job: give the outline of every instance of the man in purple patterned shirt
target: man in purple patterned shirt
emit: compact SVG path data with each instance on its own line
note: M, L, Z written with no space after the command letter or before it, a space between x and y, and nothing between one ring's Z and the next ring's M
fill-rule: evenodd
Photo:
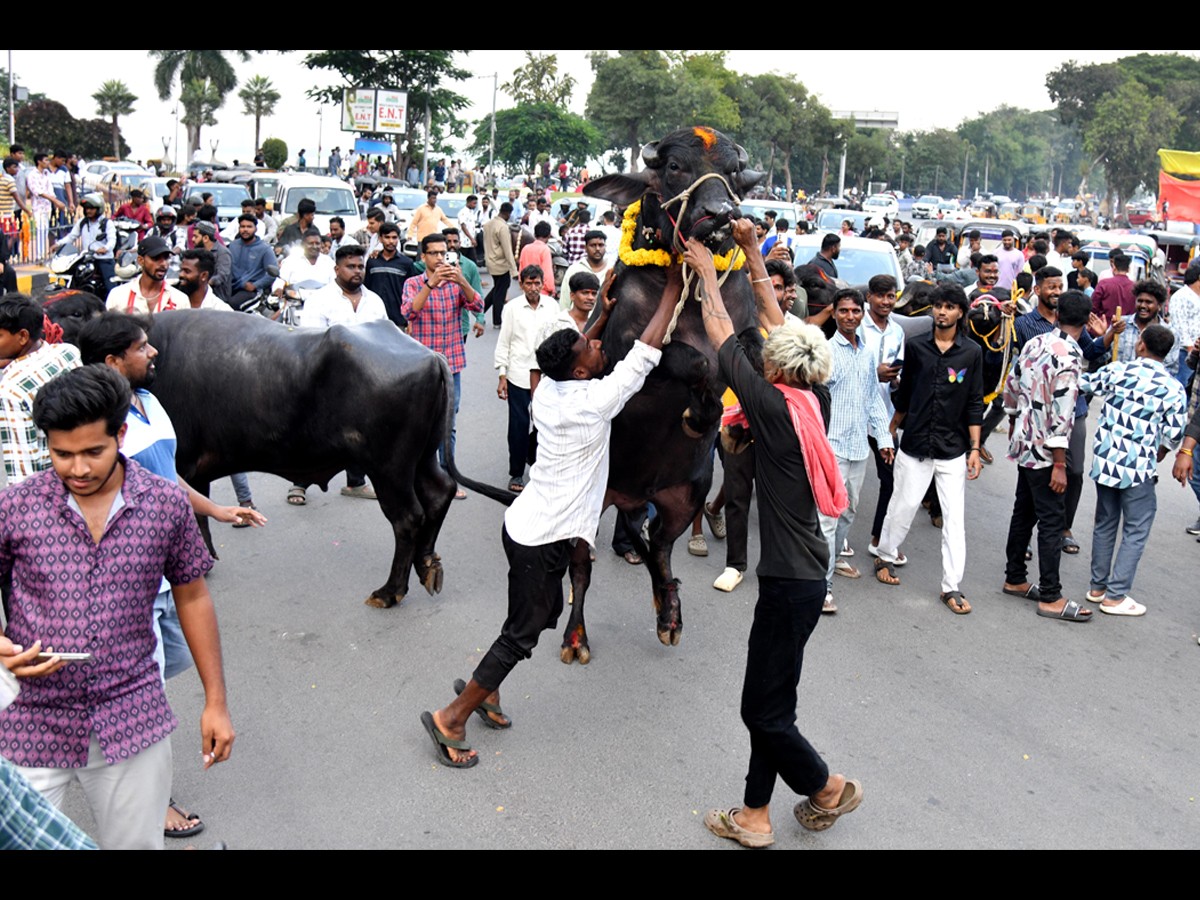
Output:
M26 685L15 703L0 716L0 750L35 788L58 806L72 780L78 779L93 810L100 845L107 849L162 849L162 813L169 799L172 770L170 734L176 726L154 657L153 603L164 575L171 585L179 617L206 694L201 721L203 767L228 759L235 736L226 704L217 621L204 576L212 565L183 490L119 454L131 399L128 381L108 367L90 366L64 374L41 389L34 406L34 421L47 435L54 470L41 473L0 494L0 575L12 574L13 586L6 637L23 650L0 659Z

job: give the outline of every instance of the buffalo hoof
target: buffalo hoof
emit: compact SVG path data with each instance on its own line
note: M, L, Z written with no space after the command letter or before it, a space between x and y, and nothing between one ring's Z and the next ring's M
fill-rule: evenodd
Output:
M563 663L569 665L577 660L581 665L585 665L589 664L591 659L590 650L586 645L575 647L568 645L564 645L561 649L560 654L560 658Z
M403 594L387 595L373 593L363 602L370 607L380 609L388 609L400 603L404 598Z
M691 409L686 409L683 414L681 423L684 433L690 438L698 440L704 436L702 431L698 431L691 426L689 420L694 417Z
M682 624L670 626L658 626L656 630L660 642L665 646L677 646L681 641Z
M441 592L443 584L444 571L440 561L440 556L434 554L424 558L416 567L421 583L431 596Z

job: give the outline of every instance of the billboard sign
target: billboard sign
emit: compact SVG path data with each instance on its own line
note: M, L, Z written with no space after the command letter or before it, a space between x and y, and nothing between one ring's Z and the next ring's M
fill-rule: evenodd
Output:
M343 91L342 115L342 130L350 132L367 132L396 134L403 133L406 127L407 92L388 89L358 88L348 88Z

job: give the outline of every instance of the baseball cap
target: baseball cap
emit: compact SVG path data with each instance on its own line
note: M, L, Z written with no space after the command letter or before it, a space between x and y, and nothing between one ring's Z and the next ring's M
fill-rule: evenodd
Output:
M171 253L171 249L164 239L157 236L149 236L138 243L138 255L143 257L154 258Z

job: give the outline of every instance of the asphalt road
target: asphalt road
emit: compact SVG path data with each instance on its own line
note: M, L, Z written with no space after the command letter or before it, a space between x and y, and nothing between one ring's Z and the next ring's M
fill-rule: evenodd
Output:
M691 558L681 540L674 558L682 589L685 630L680 647L664 648L655 637L648 574L609 552L613 513L605 515L587 614L594 659L587 668L559 662L560 632L551 632L503 686L503 704L515 723L509 732L468 729L482 762L467 772L440 767L417 716L449 702L454 678L466 678L498 632L505 613L505 561L499 538L503 507L477 495L453 504L438 545L446 567L444 592L432 598L416 585L402 605L382 612L362 602L384 579L392 551L390 531L375 503L349 498L312 489L307 508L287 508L283 479L252 474L255 501L271 520L265 529L216 531L221 559L209 581L220 617L230 704L238 736L232 760L203 773L199 755L200 684L193 670L171 681L167 692L182 724L175 734L175 797L209 824L197 846L219 839L243 848L733 848L707 833L700 820L708 807L740 805L749 743L737 707L756 586L752 572L732 595L711 588L724 563L723 544L709 537L710 556ZM969 616L954 617L938 601L939 533L921 516L910 534L900 588L837 578L838 615L824 618L807 647L798 724L832 767L863 782L862 809L822 835L805 833L790 816L797 798L781 783L772 805L778 848L1194 848L1199 841L1200 771L1194 762L1200 719L1196 592L1200 547L1183 529L1198 513L1194 496L1163 476L1156 526L1139 573L1136 596L1150 608L1142 620L1107 617L1079 626L1037 618L1032 603L1001 595L1003 549L1016 477L1012 463L1000 459L968 488ZM505 405L496 398L491 356L496 333L470 341L457 446L464 473L505 484ZM1085 486L1076 532L1085 552L1062 563L1067 594L1080 599L1086 590L1094 488ZM863 565L877 485L871 472L851 540ZM66 807L86 828L91 818L77 793ZM750 559L759 557L756 514L751 520ZM233 502L228 480L213 486L216 498ZM999 458L1004 443L997 434L989 443Z

